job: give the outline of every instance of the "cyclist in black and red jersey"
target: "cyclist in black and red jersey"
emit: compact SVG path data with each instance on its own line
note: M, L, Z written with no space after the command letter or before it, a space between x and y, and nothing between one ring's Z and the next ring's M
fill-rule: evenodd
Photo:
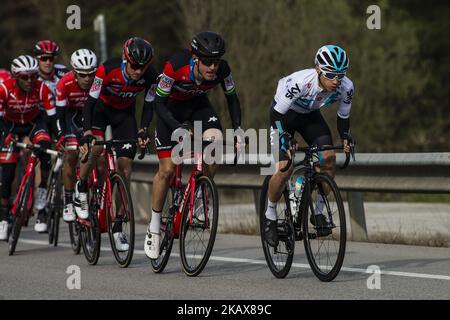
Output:
M223 139L222 130L218 116L207 96L207 92L220 84L225 93L230 113L233 128L238 130L241 120L241 114L240 105L229 65L226 61L221 59L225 52L225 42L221 35L210 31L197 33L193 38L191 44L191 50L185 49L176 52L165 65L163 74L156 89L155 108L158 118L155 140L156 147L159 159L159 170L153 179L152 200L152 217L146 235L144 247L146 255L153 260L159 256L160 221L161 213L172 175L176 167L171 158L171 151L177 142L171 141L171 135L174 130L184 127L181 123L198 121L202 122L203 137L207 138L215 137L218 141ZM210 174L214 175L215 165L208 168Z
M90 90L89 96L83 109L83 121L84 135L80 150L83 154L87 152L88 146L92 139L103 140L106 126L111 125L113 138L123 140L138 139L142 148L150 141L147 135L147 128L152 119L153 109L154 91L156 87L158 74L151 64L154 55L152 45L147 41L136 36L127 40L124 45L122 58L112 58L103 63L97 70L95 78ZM88 215L87 190L88 177L102 150L102 147L94 147L92 151L92 159L80 166L80 181L76 183L74 204L76 213L81 219L86 219ZM116 147L118 171L123 173L129 180L133 160L137 151L135 144L127 143ZM136 96L145 89L143 112L144 117L139 131L135 120ZM114 225L113 230L116 241L123 244L117 247L124 250L128 250L128 244L121 231L121 225Z
M0 85L0 131L3 139L6 135L5 145L16 134L20 140L29 138L32 143L39 144L44 148L50 148L50 138L46 122L41 111L41 106L46 112L55 131L56 129L56 109L54 103L54 98L49 89L42 81L38 80L38 63L34 57L22 55L13 60L11 67L13 77ZM0 163L3 169L2 174L2 183L0 195L0 240L6 240L9 216L8 207L8 201L11 194L11 185L14 179L16 165L19 158L19 149L14 148L12 156L8 158L6 150L2 150L0 154ZM41 152L39 155L42 178L37 192L37 196L34 206L39 211L34 230L44 233L47 229L46 209L47 188L46 183L51 164L49 155Z

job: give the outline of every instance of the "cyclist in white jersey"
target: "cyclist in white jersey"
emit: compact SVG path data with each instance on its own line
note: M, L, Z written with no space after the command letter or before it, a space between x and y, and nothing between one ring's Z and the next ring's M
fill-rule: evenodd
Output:
M349 60L344 50L334 45L325 45L318 50L315 59L315 68L301 70L279 80L277 90L270 110L271 134L271 146L276 147L273 137L276 129L279 133L279 159L276 172L272 177L269 184L268 201L265 217L264 231L267 242L275 248L278 244L276 205L281 197L283 188L293 171L293 165L285 172L281 172L280 168L286 167L288 160L291 156L291 150L289 150L289 142L296 131L300 133L307 144L320 146L333 144L331 132L320 112L321 108L336 102L338 103L337 120L338 131L343 142L345 152L351 152L348 143L350 124L349 120L353 93L353 83L346 75L349 64ZM320 168L333 177L335 172L336 158L333 150L321 152ZM331 233L331 229L327 227L327 221L320 209L316 211L316 222L320 227L322 237ZM317 203L318 208L322 208L324 203ZM319 196L318 202L322 201Z

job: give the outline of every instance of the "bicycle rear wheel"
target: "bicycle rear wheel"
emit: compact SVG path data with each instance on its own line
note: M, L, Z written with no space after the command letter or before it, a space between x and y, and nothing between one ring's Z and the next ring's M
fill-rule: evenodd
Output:
M173 244L174 240L173 227L173 221L176 209L173 206L174 196L175 190L172 186L168 192L165 203L163 209L161 213L160 238L160 256L156 259L150 259L152 267L152 269L155 273L159 273L163 271L166 266L171 254Z
M293 259L295 244L295 239L294 226L291 218L289 199L289 192L286 188L283 190L281 199L277 202L278 231L279 243L276 248L268 244L265 238L264 227L266 219L265 214L267 207L268 191L269 183L271 176L267 176L264 181L261 192L260 203L260 235L265 258L269 268L273 275L278 278L284 278L289 273Z
M12 224L10 230L8 245L9 254L10 256L14 254L16 247L20 234L22 226L25 222L28 217L28 209L27 200L29 197L30 190L33 184L33 179L28 178L20 195L19 200L17 204L16 213L12 220Z
M189 205L185 206L181 222L180 245L180 253L184 272L189 276L197 276L203 270L207 263L213 248L217 231L218 219L218 197L216 187L212 179L205 175L197 179L194 193L194 204L192 210L192 217L190 214Z
M106 211L109 236L112 250L117 263L120 267L124 268L128 267L132 259L134 250L135 234L135 224L133 207L129 189L124 176L117 172L110 177L111 187L111 200L106 203L111 205ZM127 240L129 247L127 251L121 251L116 247L116 243L114 237L114 231L121 232L123 237ZM114 229L116 226L117 230Z
M81 224L81 242L83 249L84 254L86 259L91 266L97 264L100 255L101 235L100 228L97 215L99 207L98 200L101 196L98 190L90 190L88 194L89 198L88 200L89 204L89 216L85 224Z
M71 245L71 247L75 254L77 255L80 253L81 249L81 243L80 226L78 222L70 222L69 225L69 233Z
M346 244L346 225L344 208L341 196L338 188L333 179L326 174L323 173L314 175L310 185L307 186L308 197L304 197L306 201L302 215L302 220L304 244L307 258L313 272L319 280L327 282L332 281L338 274L342 266L345 254ZM325 221L326 227L331 229L331 233L327 235L327 231L321 227L317 219L318 214L323 214L326 219Z
M48 196L47 201L49 213L48 224L48 228L49 244L54 244L56 247L58 243L59 233L59 228L62 206L63 187L62 184L62 170L60 170L56 173L52 172L48 186Z

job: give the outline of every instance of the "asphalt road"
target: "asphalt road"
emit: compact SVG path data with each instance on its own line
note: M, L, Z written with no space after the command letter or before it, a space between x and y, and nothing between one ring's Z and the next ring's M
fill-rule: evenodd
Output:
M297 242L293 266L286 279L276 279L269 270L264 259L259 237L228 234L219 234L209 263L201 274L194 278L188 277L181 271L181 263L178 253L178 241L175 242L172 256L163 274L154 274L143 251L145 225L138 225L135 255L129 268L123 270L117 266L109 246L109 238L105 233L102 238L104 249L96 266L87 265L83 253L75 256L69 246L67 226L63 222L59 247L48 246L47 235L36 234L30 226L22 230L21 237L14 256L8 256L6 242L0 242L0 299L197 299L284 299L310 299L314 300L333 299L450 299L450 249L349 242L342 271L332 283L321 283L309 268L302 244ZM381 270L379 289L369 289L367 284L377 284L372 273L367 273L367 267L377 265ZM80 289L70 286L73 266L80 271Z

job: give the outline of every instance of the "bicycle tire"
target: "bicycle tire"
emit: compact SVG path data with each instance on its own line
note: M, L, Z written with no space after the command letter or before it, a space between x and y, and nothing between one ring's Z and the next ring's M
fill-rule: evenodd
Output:
M89 216L88 218L90 225L81 225L81 242L83 249L84 254L87 261L90 265L96 265L98 261L100 255L101 237L100 228L97 215L98 213L97 211L99 207L97 201L100 197L98 189L88 192L89 210Z
M16 215L14 216L9 237L8 244L8 250L10 256L14 254L16 247L20 234L22 226L24 222L27 218L28 213L27 208L27 197L30 191L32 185L33 179L27 177L27 181L25 183L24 188L21 194L18 202Z
M55 173L53 171L53 166L48 179L47 188L48 192L47 197L47 201L48 218L47 222L48 228L48 232L49 244L53 244L55 231L55 216L54 218L55 213L55 209L56 189Z
M61 218L61 213L63 209L63 198L64 194L63 191L62 170L59 170L57 176L57 182L55 208L55 223L54 240L54 244L55 248L58 245L59 237L60 222Z
M265 213L267 206L267 201L269 182L272 176L267 176L264 181L261 192L260 201L260 211L259 213L260 217L259 221L260 225L260 236L266 262L273 275L277 278L285 278L291 269L295 246L295 239L294 226L291 218L289 218L291 215L286 216L286 212L280 219L280 213L278 216L278 230L284 230L286 236L282 237L279 236L279 243L277 248L270 246L265 239L264 231ZM285 188L282 193L282 197L286 206L286 210L290 210L289 203L289 197L288 190ZM278 261L274 261L274 258L280 258L284 256L286 257L284 263Z
M135 235L135 222L134 215L133 206L129 189L126 179L121 173L116 172L111 175L110 179L111 185L111 194L113 198L114 198L114 191L116 185L120 186L119 188L121 196L121 201L125 201L127 204L126 215L126 219L122 218L122 224L124 222L128 224L130 229L127 238L129 245L129 249L124 257L122 257L122 253L118 251L114 240L113 231L113 226L117 218L115 217L113 222L113 220L110 213L113 209L114 205L110 208L108 207L106 211L108 231L110 241L112 250L117 263L122 269L128 267L132 260L134 251ZM105 202L107 203L111 200L111 204L114 200L114 199L108 199L110 200Z
M195 200L193 209L196 216L192 219L194 223L190 224L190 218L189 205L186 205L182 216L180 238L180 253L183 269L186 275L191 276L196 276L200 274L206 265L211 254L215 240L217 231L219 211L217 187L212 179L206 175L202 175L197 178L194 192L196 197L199 189L204 185L209 189L208 194L211 192L212 200L212 206L213 212L211 216L208 212L208 220L204 214L204 216L198 215L195 209ZM198 260L195 250L193 255L188 248L190 240L186 239L188 232L193 229L197 229L210 230L210 235L205 252L201 255L200 262L196 265L190 265L190 259L192 255L194 260ZM201 203L205 208L205 201L204 190ZM210 223L208 228L207 219ZM199 240L202 237L198 237Z
M325 173L321 173L314 175L310 183L305 186L305 191L309 196L304 198L307 203L303 208L302 217L303 238L306 255L309 263L314 274L320 281L329 282L333 280L338 274L342 266L345 255L346 245L346 229L345 212L342 199L340 195L339 189L333 179ZM310 214L315 213L314 205L315 205L313 194L317 191L325 201L324 207L327 211L328 220L330 221L330 216L333 216L332 207L337 209L337 219L332 219L333 223L338 221L339 225L332 228L332 233L324 237L317 236L316 229L310 222ZM318 250L316 254L313 248L317 246L320 251L322 249L327 250L327 256L326 263L330 262L331 266L327 266L322 265L322 260ZM328 250L331 246L337 249L337 253L331 252L332 258ZM323 191L325 184L329 190L328 194L324 197L325 191ZM339 239L339 244L337 248L334 239ZM330 194L334 197L335 201L330 201Z
M171 187L168 192L165 204L161 213L161 223L160 230L161 234L160 245L160 256L156 259L150 259L152 267L153 272L157 273L161 273L165 268L169 260L173 245L174 239L173 226L173 221L175 212L169 212L174 209L172 209L174 193L174 189L175 188Z
M71 247L75 255L78 255L81 251L81 242L80 227L77 222L70 222L68 227L69 229L69 234L71 245Z

